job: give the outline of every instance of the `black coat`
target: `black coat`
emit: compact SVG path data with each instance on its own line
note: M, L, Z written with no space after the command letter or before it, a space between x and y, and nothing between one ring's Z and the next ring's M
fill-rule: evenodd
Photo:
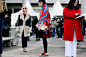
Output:
M36 17L32 22L32 31L35 33L37 33L37 30L35 25L37 24L38 20Z
M2 38L2 32L3 22L2 18L3 20L3 15L4 17L6 13L7 15L7 11L2 12L4 13L0 13L0 20L1 18L0 23L0 54L2 54L2 49L3 45Z
M86 27L85 23L85 19L84 18L81 22L82 31L83 30L85 30L85 25Z
M3 18L5 15L5 14L9 13L5 10L3 13L0 13L0 18L3 19Z
M11 24L11 18L10 17L4 18L6 17L3 17L4 25L9 26L10 28Z

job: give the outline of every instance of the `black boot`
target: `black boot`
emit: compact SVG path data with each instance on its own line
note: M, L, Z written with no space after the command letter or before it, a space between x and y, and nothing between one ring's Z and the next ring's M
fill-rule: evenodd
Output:
M27 41L31 41L28 37Z

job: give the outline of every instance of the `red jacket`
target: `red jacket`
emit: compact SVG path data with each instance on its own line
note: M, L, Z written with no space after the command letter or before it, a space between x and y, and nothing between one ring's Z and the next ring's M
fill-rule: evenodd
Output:
M63 11L63 15L64 25L64 31L63 40L73 41L74 31L75 28L76 36L77 40L81 40L79 41L83 40L83 36L81 27L80 18L76 19L75 18L75 13L77 13L81 14L81 10L79 9L77 10L73 9L71 10L66 7L65 7Z

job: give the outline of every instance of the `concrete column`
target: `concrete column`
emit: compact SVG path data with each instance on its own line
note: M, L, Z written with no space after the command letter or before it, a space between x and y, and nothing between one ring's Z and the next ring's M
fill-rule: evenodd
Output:
M86 0L81 0L81 10L82 14L86 13ZM86 15L85 18L86 20Z
M14 8L12 8L12 13L14 13Z

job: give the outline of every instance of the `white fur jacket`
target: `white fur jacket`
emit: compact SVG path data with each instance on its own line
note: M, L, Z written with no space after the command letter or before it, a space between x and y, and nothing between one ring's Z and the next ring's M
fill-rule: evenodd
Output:
M23 31L24 29L24 37L29 37L31 32L32 32L31 23L31 18L30 13L26 14L26 17L24 19L24 14L22 13L20 13L18 17L16 30L18 33L17 34L18 36L22 36Z

